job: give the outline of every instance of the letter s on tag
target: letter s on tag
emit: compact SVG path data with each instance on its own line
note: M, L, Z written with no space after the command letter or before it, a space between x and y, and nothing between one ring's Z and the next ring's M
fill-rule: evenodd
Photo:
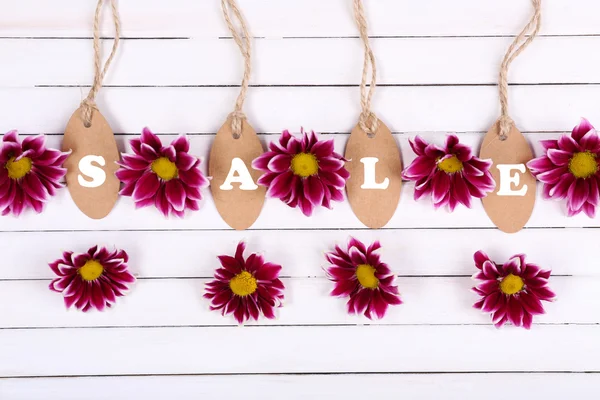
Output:
M101 186L106 180L106 172L101 168L92 164L94 162L102 167L106 165L104 157L93 155L86 155L80 159L78 166L80 173L78 176L78 182L82 187L93 188ZM91 181L85 179L82 174L90 178Z

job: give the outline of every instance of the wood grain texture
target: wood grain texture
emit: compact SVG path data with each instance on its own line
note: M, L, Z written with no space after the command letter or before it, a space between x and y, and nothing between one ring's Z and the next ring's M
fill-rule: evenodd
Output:
M160 400L173 395L173 388L177 388L179 400L195 400L200 396L211 398L217 392L221 398L238 398L242 396L249 400L284 397L290 400L302 400L308 398L341 398L355 400L371 397L383 400L397 400L399 392L413 400L430 400L436 398L443 391L445 400L479 400L484 392L487 400L505 400L505 392L489 389L505 385L508 381L524 393L535 393L543 398L558 399L573 396L579 399L593 399L600 385L600 381L595 374L571 373L548 373L407 374L368 374L276 375L242 375L150 376L55 378L0 379L0 393L10 399L19 400L45 400L50 396L59 396L63 400L80 400L84 391L88 400L104 400L108 397L114 400L130 400L134 398L142 398L148 400ZM89 391L89 387L102 387L101 391Z
M564 202L542 200L540 185L533 214L523 230L510 236L496 229L479 202L454 212L434 211L430 200L413 201L414 185L405 182L396 212L383 230L366 230L345 201L307 218L276 200L268 199L259 218L249 231L234 231L221 219L208 188L200 210L181 219L165 218L155 209L136 210L131 198L119 198L109 217L92 221L79 211L65 188L50 201L44 214L0 219L0 400L214 398L394 398L503 399L513 390L531 398L594 400L600 387L600 365L597 243L600 236L600 220L579 215L568 219ZM372 105L392 132L406 166L415 158L407 141L421 134L427 141L443 144L446 132L457 132L461 141L477 149L499 113L496 83L499 64L508 45L530 16L531 2L520 0L376 0L364 1L380 83ZM216 0L121 0L119 4L124 40L96 101L111 125L120 151L129 152L128 141L148 125L166 143L186 132L204 173L214 139L238 93L242 67ZM301 127L323 133L321 139L334 139L336 151L342 154L360 110L359 86L363 55L349 0L238 0L253 34L254 70L245 110L264 147L284 129L299 132ZM49 146L60 149L65 123L84 97L93 78L92 24L95 2L22 0L3 3L0 19L0 133L16 128L24 135L47 133ZM542 34L514 63L509 74L511 115L536 155L541 155L540 139L555 139L572 129L583 116L600 125L600 72L598 0L544 0ZM558 295L530 331L508 327L497 331L486 315L472 308L473 253L482 249L499 262L524 251L530 260L554 271L550 283ZM248 249L282 265L287 298L275 321L260 321L241 328L231 319L209 311L201 290L217 266L216 255L232 253L239 239L248 242ZM106 313L66 311L60 295L47 290L52 274L47 265L65 250L85 251L96 243L127 250L138 281L129 295ZM381 257L394 270L404 304L393 308L381 322L346 314L344 300L328 297L331 286L323 274L324 252L351 237L382 243ZM111 19L102 22L102 35L112 35Z

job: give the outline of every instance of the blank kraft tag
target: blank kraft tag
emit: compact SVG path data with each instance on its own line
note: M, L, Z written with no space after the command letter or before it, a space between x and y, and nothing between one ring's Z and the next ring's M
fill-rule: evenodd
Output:
M117 201L120 183L115 174L120 156L113 132L106 120L98 110L93 111L90 128L84 126L82 115L82 108L76 110L69 121L65 130L62 146L62 150L72 152L63 165L67 170L66 178L67 186L73 200L79 209L87 216L94 219L101 219L108 215Z
M265 200L266 188L255 184L262 173L251 167L252 161L263 153L263 147L253 128L243 119L241 137L234 139L231 128L233 122L229 118L217 133L210 152L209 161L209 176L212 177L211 188L216 207L221 216L228 225L237 230L247 229L254 223L260 214Z
M490 171L496 184L494 191L482 199L485 211L494 224L501 230L507 233L515 233L522 229L531 216L535 202L537 188L535 179L527 168L526 163L534 157L530 146L524 136L513 125L505 141L500 140L499 133L499 126L497 122L486 135L481 146L480 158L492 160L493 164Z
M346 147L345 157L348 161L346 167L350 173L350 177L346 183L348 199L354 213L363 224L371 228L381 228L391 219L398 205L402 182L401 174L402 168L401 156L396 142L389 129L379 120L379 128L373 137L369 137L358 125L353 129Z

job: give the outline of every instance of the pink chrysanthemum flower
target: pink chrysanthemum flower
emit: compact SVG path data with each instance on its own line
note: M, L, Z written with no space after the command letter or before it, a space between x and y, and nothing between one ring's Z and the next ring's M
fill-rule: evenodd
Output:
M538 158L531 160L527 165L534 176L543 183L543 198L567 199L568 216L573 216L583 211L590 217L594 217L600 196L600 173L599 169L600 143L600 138L596 130L586 119L582 119L581 123L574 128L570 136L564 134L559 140L544 140L540 142L545 150L545 154Z
M50 197L56 195L56 189L64 187L61 181L66 173L66 169L61 167L69 153L65 153L45 147L45 137L41 135L34 137L29 136L19 141L17 131L12 130L4 135L0 155L0 206L3 215L12 214L18 216L25 209L33 209L38 213L42 212L44 205Z
M543 314L545 312L541 301L552 301L556 296L548 287L548 282L551 272L543 270L535 264L527 263L523 254L513 256L508 262L503 265L495 264L482 250L474 254L474 261L479 271L473 275L474 279L484 281L478 286L473 288L474 292L481 296L480 300L475 303L473 307L491 314L495 327L500 327L508 321L515 325L530 329L532 323L533 315Z
M292 136L286 129L279 138L279 143L271 142L269 146L270 150L253 161L253 168L264 172L257 182L269 188L267 194L271 197L278 198L291 207L299 207L305 216L311 216L315 207L322 206L331 209L331 201L342 201L345 183L349 176L349 172L344 167L344 158L334 151L334 145L333 140L318 140L314 132L307 133L302 130L302 139L300 140Z
M482 198L495 189L495 183L489 170L492 164L491 160L483 160L473 155L470 147L460 143L457 135L448 135L444 148L428 143L418 135L410 144L417 157L403 172L403 176L406 180L415 181L414 199L417 200L422 197L431 194L435 209L447 205L452 212L459 202L470 208L472 198Z
M49 264L50 268L59 277L50 282L50 289L63 294L65 304L69 309L72 305L85 312L92 308L101 311L115 303L117 297L124 296L129 289L128 285L134 282L135 278L127 269L128 254L122 250L117 250L110 252L104 247L93 246L87 253L75 254L70 251L64 252L62 258Z
M245 242L239 242L234 257L223 255L218 257L222 266L215 271L214 280L206 284L206 292L203 297L211 300L210 310L221 310L222 315L233 313L236 320L241 324L251 318L258 321L260 313L271 320L275 318L274 308L282 306L284 285L278 277L282 267L276 264L265 262L263 256L253 253L245 260L243 254L245 247Z
M198 210L199 206L198 202L202 199L201 188L209 184L199 168L200 160L188 153L190 145L186 136L181 136L176 139L168 146L163 146L159 137L151 132L148 128L144 128L140 138L129 140L131 145L134 155L123 154L119 169L115 175L125 184L119 194L126 196L132 196L137 208L155 205L166 217L171 213L183 218L185 209Z
M395 277L387 265L380 261L380 256L375 252L381 247L378 240L371 244L368 248L361 242L354 238L350 238L347 251L342 250L339 246L335 246L335 251L324 254L326 258L331 265L326 268L327 277L336 284L331 293L332 296L349 297L347 304L349 314L356 314L363 313L368 319L383 318L389 305L398 305L402 303L397 287L394 283Z

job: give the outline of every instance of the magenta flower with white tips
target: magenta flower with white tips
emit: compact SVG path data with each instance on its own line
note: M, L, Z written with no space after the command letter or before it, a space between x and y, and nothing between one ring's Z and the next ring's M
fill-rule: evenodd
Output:
M135 281L135 277L130 273L127 264L129 255L123 250L115 250L111 252L104 247L94 246L85 253L77 254L70 251L64 252L61 258L49 264L50 268L58 277L50 283L50 289L63 295L65 304L68 309L72 306L85 312L93 308L102 311L115 303L117 297L125 296L131 284Z
M544 155L530 161L527 165L534 176L543 183L543 196L547 199L567 199L568 216L573 216L583 212L591 218L595 216L600 197L600 170L599 166L600 148L600 138L596 130L586 119L582 119L581 123L573 129L571 135L563 135L559 140L543 140L541 143L545 151Z
M427 142L417 135L414 141L410 141L410 145L417 157L403 172L403 179L415 182L414 200L417 200L424 196L431 195L436 209L447 205L452 212L459 203L471 208L471 198L482 198L495 189L495 183L489 170L492 164L491 160L482 160L475 156L469 146L460 143L457 135L448 135L444 148Z
M26 209L33 209L38 213L42 212L45 204L51 196L56 195L56 189L64 187L62 182L67 170L61 166L68 156L69 152L63 152L45 147L45 139L44 135L24 137L23 142L19 141L17 131L12 130L4 135L0 152L0 209L2 209L2 215L12 214L18 216Z
M548 282L551 272L546 270L542 270L538 265L526 262L526 258L524 254L514 255L506 264L495 264L483 251L478 251L474 256L475 265L479 271L473 275L474 279L482 281L479 285L473 288L474 292L481 296L480 300L475 303L473 307L491 314L495 327L500 327L508 321L515 326L530 329L534 315L544 314L543 301L554 301L555 295L548 287Z
M202 199L201 188L208 186L208 181L199 169L200 160L189 154L190 145L186 136L180 136L167 146L163 146L159 137L151 132L148 128L144 128L141 137L130 140L130 144L134 153L133 155L123 154L122 161L118 163L121 167L115 174L124 185L120 192L121 196L132 196L137 208L154 206L166 216L173 214L182 218L186 209L199 210L198 202Z
M348 297L347 307L349 314L364 314L368 319L384 318L389 305L397 305L402 304L398 289L394 282L395 277L388 265L382 262L377 251L381 246L377 240L368 247L357 239L351 237L346 251L336 245L334 251L324 254L330 265L325 269L329 279L334 282L334 288L331 293L332 296L341 297Z
M234 256L224 255L218 256L221 267L215 270L214 280L206 284L206 292L203 296L211 301L210 310L221 310L222 315L233 314L234 318L241 324L250 319L258 320L261 314L269 319L275 319L275 309L281 307L284 299L284 285L278 277L282 269L280 265L265 261L262 255L253 253L245 259L243 254L246 247L245 242L239 242Z
M281 135L278 142L270 142L269 147L270 151L266 152L252 162L252 167L265 173L259 178L258 184L268 187L267 195L281 200L290 207L299 207L304 215L310 216L315 208L321 206L332 209L332 201L343 201L343 193L346 181L349 177L349 172L344 168L345 159L339 154L335 152L333 140L318 140L314 132L307 133L302 130L302 139L297 139L286 130Z

